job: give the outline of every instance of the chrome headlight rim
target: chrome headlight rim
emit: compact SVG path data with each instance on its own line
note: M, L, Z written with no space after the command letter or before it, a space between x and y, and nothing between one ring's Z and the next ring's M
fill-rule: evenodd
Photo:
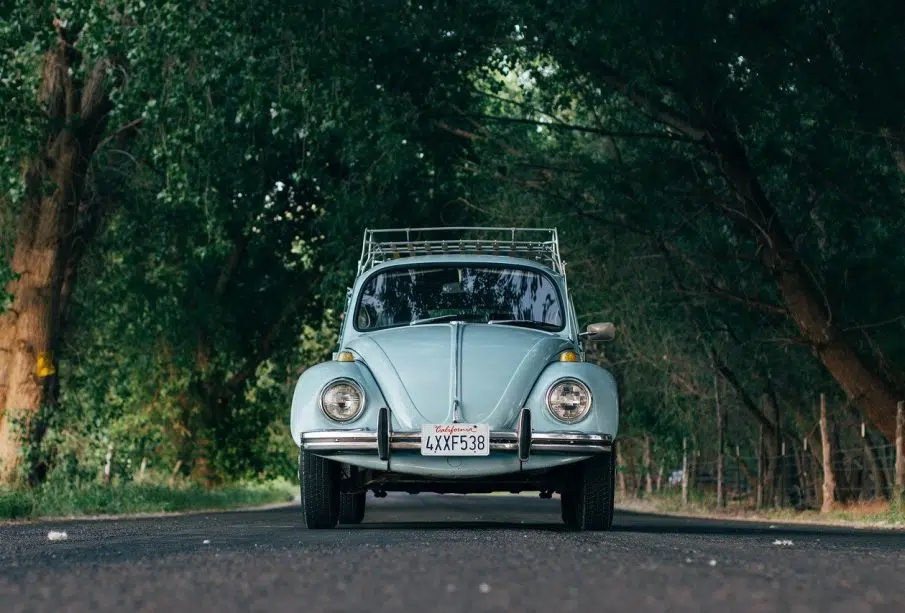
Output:
M332 422L345 424L355 421L364 413L364 409L366 405L366 395L361 385L357 381L345 377L341 377L331 380L322 387L318 395L318 404L324 416ZM324 402L324 398L328 390L336 385L348 385L356 390L360 397L360 405L358 411L351 417L345 419L341 419L333 416L327 411Z
M562 377L557 379L549 386L545 395L545 405L548 412L554 420L560 423L570 425L579 423L589 416L593 407L593 395L588 385L582 381L574 377ZM574 419L565 419L559 416L553 409L551 405L551 397L554 390L562 383L571 383L582 387L586 391L588 398L588 408L578 417Z

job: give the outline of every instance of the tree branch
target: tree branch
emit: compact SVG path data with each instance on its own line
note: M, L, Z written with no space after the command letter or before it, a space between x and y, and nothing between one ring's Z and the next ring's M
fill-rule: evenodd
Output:
M538 126L546 128L592 134L606 137L619 138L657 139L693 143L697 142L689 138L667 133L608 130L594 127L571 124L560 122L545 122L524 118L469 114L464 116L471 118L488 120L505 123L518 124L530 126Z
M741 384L739 379L735 374L722 360L714 349L710 349L710 354L714 367L719 374L735 391L743 404L761 425L762 424L767 432L773 432L775 429L775 424L759 409L757 405Z
M227 382L224 387L226 393L233 393L253 375L261 363L270 357L275 349L275 340L285 324L294 313L309 296L303 292L299 292L294 299L288 302L274 323L264 335L248 359Z
M788 318L788 311L780 306L755 299L739 296L718 287L712 279L708 279L706 282L708 288L706 292L693 291L689 290L679 290L679 293L694 297L704 297L709 296L718 298L743 305L753 310L786 318Z
M664 103L657 101L653 95L642 91L633 85L630 79L621 74L606 62L598 60L591 60L592 73L611 89L616 91L622 95L644 111L650 118L683 134L692 142L705 143L710 140L709 131L696 122L692 118ZM587 55L571 45L572 52L582 60L588 60Z
M100 149L109 142L121 136L130 136L143 122L143 118L139 118L126 123L119 127L98 143L98 149Z
M707 291L703 292L691 290L685 287L677 288L678 293L692 296L711 296L740 304L757 311L788 318L789 314L787 310L781 306L757 299L737 295L724 288L712 275L708 275L700 265L695 262L686 254L679 249L671 247L666 241L660 240L661 249L665 255L677 257L699 275Z

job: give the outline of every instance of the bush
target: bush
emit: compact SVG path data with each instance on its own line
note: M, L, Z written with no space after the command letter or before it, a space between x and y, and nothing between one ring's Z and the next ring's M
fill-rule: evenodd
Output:
M50 516L67 516L186 511L220 508L232 508L277 502L289 501L293 498L294 487L287 481L275 481L260 483L238 483L215 489L207 489L195 484L180 484L173 486L156 483L144 483L126 482L108 485L97 482L78 484L54 479L33 490L0 492L0 518L13 519L27 517Z
M34 511L34 500L30 493L22 491L8 491L0 490L0 518L15 519L31 516Z

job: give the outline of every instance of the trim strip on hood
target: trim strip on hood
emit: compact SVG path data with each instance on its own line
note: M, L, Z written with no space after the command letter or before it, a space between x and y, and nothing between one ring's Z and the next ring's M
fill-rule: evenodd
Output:
M463 322L450 322L450 416L453 423L459 423L461 416L460 412L461 406L461 362L462 358L461 341L462 335L465 325Z

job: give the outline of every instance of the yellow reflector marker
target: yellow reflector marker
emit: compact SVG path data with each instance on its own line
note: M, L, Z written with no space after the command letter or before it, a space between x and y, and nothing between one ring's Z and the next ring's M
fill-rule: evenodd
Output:
M37 376L41 378L49 377L57 373L53 361L53 354L50 352L42 352L37 355L36 364Z
M566 351L560 354L560 362L578 362L578 355L573 351Z
M338 353L337 357L337 361L342 362L353 362L355 358L351 352L347 351L343 351Z

